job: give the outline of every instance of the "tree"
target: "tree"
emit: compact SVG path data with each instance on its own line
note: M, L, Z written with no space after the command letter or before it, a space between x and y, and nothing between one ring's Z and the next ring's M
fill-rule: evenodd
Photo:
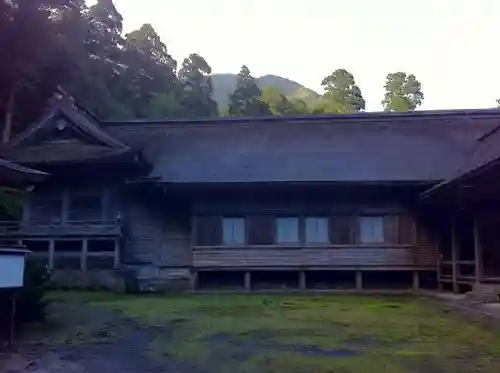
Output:
M330 75L323 79L322 86L324 87L325 93L316 106L314 111L318 113L347 113L358 112L365 109L365 102L360 89L356 84L353 75L344 69L337 69Z
M217 103L212 98L213 92L212 81L210 76L212 69L203 57L197 54L191 54L188 58L184 59L181 69L179 70L178 77L183 90L181 100L181 104L184 109L185 116L194 117L214 117L218 115Z
M239 74L237 84L235 89L229 97L229 114L232 116L263 116L271 114L269 107L261 98L261 92L256 83L254 77L252 77L247 66L243 65Z
M8 52L8 58L3 58L0 62L0 116L4 126L3 130L2 141L6 142L10 139L12 131L21 130L14 125L22 121L33 120L38 114L46 100L56 88L66 70L65 65L66 58L63 54L58 37L58 15L68 9L83 7L83 1L75 0L39 0L35 1L21 0L0 1L0 49ZM23 96L29 98L29 105L20 105L19 98Z
M150 104L157 94L166 94L172 99L179 100L180 94L180 87L176 72L177 63L169 53L166 46L150 24L145 24L141 28L126 35L121 61L125 69L121 75L123 84L117 88L116 94L122 102L127 102L133 109L133 116L140 118L151 118L153 114L150 110Z
M403 72L389 73L386 80L384 100L382 102L385 111L409 112L413 111L422 104L424 97L423 93L421 91L421 83L416 79L415 75Z
M304 114L308 113L307 106L303 100L298 99L294 99L290 100L282 93L277 89L273 87L267 86L262 89L261 100L267 104L272 115L282 116L285 115Z

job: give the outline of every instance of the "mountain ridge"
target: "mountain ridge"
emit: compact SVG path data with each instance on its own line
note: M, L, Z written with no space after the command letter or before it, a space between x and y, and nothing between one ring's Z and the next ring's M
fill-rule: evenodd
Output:
M310 107L319 99L320 94L313 90L304 86L299 83L287 78L271 74L267 74L260 77L256 78L256 82L260 89L267 86L275 88L285 95L290 99L301 99ZM229 73L211 74L213 89L213 98L218 104L220 110L224 110L227 109L230 94L234 91L237 83L238 75Z

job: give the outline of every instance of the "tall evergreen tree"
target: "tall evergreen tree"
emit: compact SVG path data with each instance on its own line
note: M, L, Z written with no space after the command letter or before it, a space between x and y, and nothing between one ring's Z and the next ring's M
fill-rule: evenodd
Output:
M272 114L269 107L261 98L261 92L256 83L254 77L251 76L249 68L247 66L243 65L239 74L237 84L235 89L229 98L229 115L234 116L263 116Z
M184 59L181 69L179 71L178 77L182 86L183 90L181 102L185 116L194 117L213 117L218 115L217 103L212 98L213 91L212 82L210 75L212 71L210 66L203 57L197 54L191 54L188 58Z
M423 93L421 91L421 83L416 79L415 75L403 72L389 73L386 80L384 100L382 102L385 111L393 111L404 112L413 111L422 104L424 97Z
M360 88L357 86L353 75L344 69L337 69L330 75L323 79L322 84L325 90L325 94L319 101L314 112L329 113L349 113L361 111L365 109L365 101L362 95Z

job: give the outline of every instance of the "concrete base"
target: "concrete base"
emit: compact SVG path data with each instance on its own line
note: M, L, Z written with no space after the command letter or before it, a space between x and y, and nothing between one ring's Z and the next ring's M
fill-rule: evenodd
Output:
M486 303L495 303L500 302L500 285L496 284L478 284L473 287L472 291L471 291L466 294L469 299L477 302Z

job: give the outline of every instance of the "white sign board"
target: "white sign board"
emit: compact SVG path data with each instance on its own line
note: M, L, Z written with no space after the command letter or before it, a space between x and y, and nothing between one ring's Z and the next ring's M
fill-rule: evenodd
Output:
M0 288L18 288L23 286L24 271L25 261L25 255L21 254L22 255L11 253L0 253Z

